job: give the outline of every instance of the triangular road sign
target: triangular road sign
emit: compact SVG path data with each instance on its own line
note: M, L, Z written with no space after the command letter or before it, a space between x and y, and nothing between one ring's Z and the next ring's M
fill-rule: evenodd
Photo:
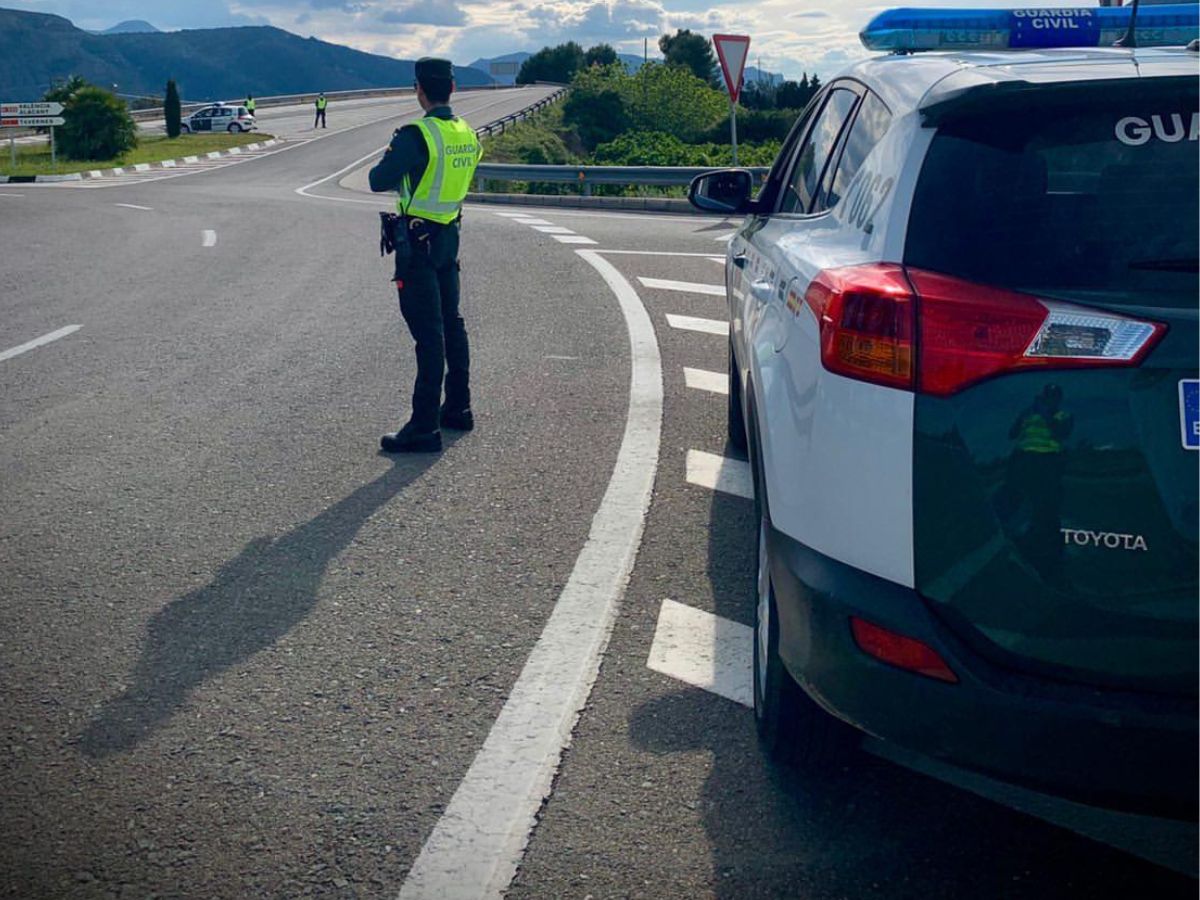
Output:
M747 59L750 40L749 35L732 35L718 34L713 36L713 41L731 99L736 104L741 90L743 70Z

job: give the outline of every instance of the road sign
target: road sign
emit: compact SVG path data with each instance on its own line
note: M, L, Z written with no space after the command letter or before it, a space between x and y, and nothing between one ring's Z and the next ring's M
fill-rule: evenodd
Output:
M29 128L38 127L48 127L61 126L65 124L65 119L60 116L19 116L21 117L0 118L0 127L4 128L11 127Z
M57 116L62 113L64 108L61 103L53 102L33 102L29 103L0 103L0 118L29 117L48 117Z
M743 72L748 56L750 37L746 35L730 35L718 34L713 36L713 41L732 103L737 103L741 88Z

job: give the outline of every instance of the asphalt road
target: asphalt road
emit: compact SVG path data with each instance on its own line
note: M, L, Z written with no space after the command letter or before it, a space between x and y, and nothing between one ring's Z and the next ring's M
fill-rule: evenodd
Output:
M1097 828L1055 825L868 754L849 758L841 777L820 779L770 766L756 747L751 712L739 702L752 597L753 530L748 500L703 486L703 454L724 457L724 339L667 316L720 320L723 301L695 285L719 286L727 223L711 219L481 207L466 210L463 255L464 309L473 343L476 432L450 437L443 455L392 459L377 453L378 435L402 424L415 364L377 246L377 214L388 200L361 193L361 167L412 109L403 101L341 122L332 103L329 134L226 169L110 187L0 186L0 438L0 666L5 714L0 721L0 892L11 897L452 897L474 866L507 871L489 857L493 830L524 851L509 897L1195 897L1195 831L1123 818ZM537 829L510 832L523 804L480 804L466 822L453 809L525 777L500 726L513 711L530 713L526 730L563 715L570 742L548 796L524 795ZM529 707L530 660L549 648L579 670L586 705L575 725L571 683L546 679ZM476 125L533 102L537 90L463 95L459 108ZM690 668L711 626L734 674L706 685ZM435 844L451 854L448 874L423 864ZM559 612L574 602L584 618L556 631ZM78 329L15 355L10 351L70 326ZM672 650L665 611L685 619Z

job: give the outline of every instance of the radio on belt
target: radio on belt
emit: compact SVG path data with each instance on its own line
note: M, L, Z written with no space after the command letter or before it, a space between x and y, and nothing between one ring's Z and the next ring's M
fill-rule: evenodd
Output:
M1130 7L1094 7L1086 8L972 9L929 9L901 8L885 11L876 16L859 35L866 49L903 53L922 50L991 50L1110 46L1126 34L1132 13ZM1196 37L1200 24L1200 4L1142 5L1136 20L1135 34L1138 47L1185 45Z

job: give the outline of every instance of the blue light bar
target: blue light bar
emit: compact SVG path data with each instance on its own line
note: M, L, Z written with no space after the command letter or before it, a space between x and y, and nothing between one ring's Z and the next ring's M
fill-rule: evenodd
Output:
M900 8L886 11L876 16L859 35L866 49L899 52L925 50L989 50L1110 46L1124 35L1128 28L1131 11L1129 7L1094 7L1090 8L1037 8L1004 10ZM1134 33L1139 47L1185 45L1200 35L1200 5L1191 3L1141 6Z

